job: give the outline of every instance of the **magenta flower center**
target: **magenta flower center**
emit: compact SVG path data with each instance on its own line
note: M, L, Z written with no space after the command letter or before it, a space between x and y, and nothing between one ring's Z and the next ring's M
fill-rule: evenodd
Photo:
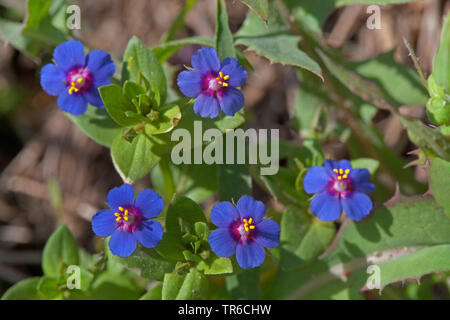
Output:
M353 190L353 186L350 178L349 177L350 169L344 169L346 170L340 169L333 169L334 175L328 184L328 191L334 195L340 198L344 198L348 196Z
M245 218L238 222L232 227L233 236L234 235L236 239L240 242L245 242L253 239L255 227L254 222L252 218L246 219Z
M117 223L119 228L123 231L131 232L136 230L140 223L142 219L142 216L136 208L132 207L119 207L119 212L115 213Z
M230 85L226 82L230 77L229 75L225 75L221 72L220 71L218 76L211 75L206 78L206 89L209 91L216 92L225 87L227 87Z
M66 79L69 89L68 89L70 96L74 93L80 93L84 92L88 90L92 82L92 77L88 71L84 68L76 68L68 72Z

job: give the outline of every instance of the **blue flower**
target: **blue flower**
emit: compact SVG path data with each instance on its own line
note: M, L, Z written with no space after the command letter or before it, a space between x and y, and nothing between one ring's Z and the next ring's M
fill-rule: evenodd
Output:
M330 160L325 160L325 166L316 166L309 168L303 181L304 190L309 194L313 194L318 193L312 199L310 208L312 213L317 216L320 220L327 221L334 221L340 217L342 210L346 213L349 218L357 221L361 220L369 214L372 208L372 201L366 194L374 191L375 186L370 181L370 172L366 169L352 169L351 163L347 160L334 161Z
M218 256L225 257L229 257L236 253L237 262L244 269L259 267L265 261L265 252L264 247L271 248L278 246L280 235L280 227L273 219L263 219L265 215L265 207L263 203L255 200L248 196L244 196L239 199L236 208L231 202L220 202L213 207L210 216L212 223L220 228L211 232L209 236L209 243L212 249Z
M82 43L75 40L71 40L62 43L56 47L53 53L53 58L56 64L49 63L42 68L40 82L43 89L49 94L54 96L58 96L57 103L60 109L77 116L83 114L87 109L88 103L99 108L105 108L99 94L98 89L100 86L111 84L109 78L115 73L115 66L109 54L101 50L93 50L85 57Z
M247 73L241 66L236 58L229 57L220 62L219 58L215 50L211 48L204 48L198 50L191 58L191 63L194 69L182 72L178 75L177 82L180 90L186 97L196 98L194 105L194 112L202 117L216 118L222 109L225 114L232 116L244 106L244 97L241 91L235 88L244 86L247 77Z
M154 248L162 239L163 233L163 229L160 223L151 219L159 215L163 208L164 204L162 198L155 192L148 189L144 190L135 198L135 192L131 185L125 184L120 187L113 188L108 194L107 199L107 203L111 209L100 210L93 216L92 227L95 234L101 237L106 237L110 236L109 245L112 253L121 257L126 257L131 255L135 250L138 242L143 246L147 248Z

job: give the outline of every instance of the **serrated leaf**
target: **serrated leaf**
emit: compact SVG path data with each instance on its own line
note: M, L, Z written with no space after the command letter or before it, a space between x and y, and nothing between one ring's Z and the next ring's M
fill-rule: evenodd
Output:
M331 246L323 256L315 263L310 264L298 272L279 272L273 283L273 286L267 298L273 297L290 299L307 298L317 295L333 283L341 289L350 288L353 293L347 293L352 296L357 293L364 286L367 279L366 268L370 265L375 264L380 265L406 256L424 248L436 247L450 244L450 220L441 210L437 208L435 200L430 196L422 196L411 198L404 197L397 194L394 198L378 209L372 212L369 217L360 222L346 221ZM432 270L447 269L447 261L436 259ZM392 275L392 279L407 278L412 274L407 271L403 276L398 273L391 275L385 275L387 280ZM417 273L425 272L426 268L417 268ZM414 265L411 260L406 259L408 265ZM401 271L400 266L396 271ZM441 266L440 261L444 262Z
M253 37L239 37L234 43L247 46L248 50L256 51L254 52L265 57L273 63L279 63L299 67L307 70L315 74L323 80L322 72L318 63L311 58L305 53L299 49L298 44L300 37L294 35L281 34L277 35L273 35Z
M442 31L439 48L434 58L433 63L433 72L432 74L438 84L443 87L448 94L450 94L450 18L448 14L443 24Z
M259 16L263 21L267 22L267 21L269 17L269 1L267 0L240 0L245 4Z
M437 158L432 158L431 161L431 165L429 169L430 185L430 192L435 198L437 202L444 210L448 217L450 217L450 185L449 181L450 175L450 162Z

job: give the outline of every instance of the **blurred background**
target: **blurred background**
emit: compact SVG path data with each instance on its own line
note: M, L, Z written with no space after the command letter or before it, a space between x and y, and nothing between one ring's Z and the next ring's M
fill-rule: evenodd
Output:
M42 91L39 84L40 61L26 57L0 38L0 296L13 284L22 279L35 275L41 275L40 258L44 244L58 223L64 221L75 235L80 246L94 252L95 241L90 225L91 216L100 208L104 208L107 190L122 183L112 165L108 150L90 140L57 108L55 99ZM329 16L323 27L329 45L340 49L347 60L360 61L394 50L396 62L412 65L402 38L407 39L415 51L426 76L431 72L433 58L439 43L442 18L450 9L450 0L421 0L406 4L383 6L381 14L382 30L369 30L366 26L367 15L365 6L353 5L339 8ZM184 4L184 0L135 0L131 1L109 0L86 1L72 1L81 7L81 29L74 34L91 48L105 49L115 58L120 58L130 37L135 34L149 46L156 45ZM257 128L279 128L282 138L293 140L300 139L290 125L299 84L294 69L273 64L249 51L245 54L256 70L250 73L245 87L246 107L252 115L248 125ZM216 8L213 0L199 0L194 9L186 15L186 26L177 37L198 35L214 37ZM405 156L414 149L398 120L380 110L372 119L385 137L385 143L399 154ZM227 1L232 31L238 30L246 15L248 8L236 0ZM175 54L169 61L177 74L186 65L190 65L189 58L199 47L187 46ZM26 0L0 0L0 18L14 10L18 15L25 13ZM324 147L327 157L340 158L349 154L345 143L330 140ZM421 118L425 116L424 107L417 106L410 116ZM437 287L430 291L438 298L448 298L448 294ZM421 168L415 168L415 178L424 184L425 175ZM138 189L149 185L149 178L139 182Z

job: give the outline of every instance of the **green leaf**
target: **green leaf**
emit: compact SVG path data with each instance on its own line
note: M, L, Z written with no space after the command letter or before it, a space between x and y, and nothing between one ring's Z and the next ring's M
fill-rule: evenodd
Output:
M204 275L195 268L191 268L185 278L182 284L176 297L176 300L196 300L204 298L205 291L207 283Z
M142 121L129 117L124 114L128 111L136 111L130 100L127 99L123 92L123 90L120 86L113 84L99 87L99 92L104 104L107 111L111 117L115 122L121 126L125 127L134 126Z
M161 300L162 298L162 289L163 285L159 283L155 285L141 297L140 296L139 300Z
M217 0L217 13L216 36L216 48L220 61L228 57L235 57L235 53L233 41L233 36L229 27L228 17L226 9L226 4L224 0Z
M430 192L435 198L437 202L444 210L448 217L450 217L450 186L449 182L450 172L450 162L437 158L432 158L431 161L431 165L429 169L430 185Z
M433 72L432 74L438 84L443 87L447 94L450 94L450 17L447 15L443 25L442 30L440 44L439 48L434 58L433 65Z
M218 166L218 181L220 181L219 188L219 199L222 201L229 201L233 200L237 202L240 197L244 195L251 195L252 185L250 173L248 165L227 165L223 164Z
M160 42L163 43L173 39L184 26L184 20L187 13L194 7L197 2L197 0L186 0L185 4L180 11L174 21L171 25L170 29L166 32L163 35Z
M48 276L43 276L38 283L37 287L38 291L42 294L43 298L47 300L57 299L58 297L61 298L61 293L58 288L59 284L59 280L56 278Z
M34 278L29 278L21 281L15 284L7 290L1 298L1 300L39 300L43 298L38 294L37 286L40 280L40 277L32 277Z
M335 226L331 223L325 223L315 218L307 213L306 209L302 209L294 206L289 206L282 216L280 240L281 246L281 266L286 270L298 268L309 262L314 260L328 248L335 235Z
M149 82L151 91L159 95L160 99L158 106L163 105L167 94L167 87L165 75L161 65L151 50L146 47L137 37L133 36L130 40L124 53L123 79L129 79L139 84L139 73Z
M199 263L197 267L199 271L203 271L205 275L212 275L229 274L233 272L233 268L231 260L229 258L219 257L215 255L213 255L213 256L205 260L203 260Z
M164 277L164 279L162 289L162 300L175 300L181 287L183 284L185 277L184 275L180 275L175 273L166 273Z
M294 35L281 34L277 35L273 35L253 37L239 37L234 43L247 46L249 50L255 51L256 53L265 57L270 60L271 63L279 63L299 67L307 70L315 74L323 80L322 72L318 63L311 58L305 53L299 49L298 44L300 37Z
M389 284L407 279L420 279L423 275L438 272L446 271L450 270L450 247L449 243L444 245L439 245L430 247L415 251L408 255L392 260L386 262L379 265L380 269L381 279L380 287L382 288Z
M328 289L332 284L335 288L351 290L346 294L352 297L358 296L359 290L364 286L368 276L366 270L369 265L378 265L382 268L384 263L394 262L422 249L450 244L450 220L441 210L437 208L435 200L430 196L422 196L411 198L397 195L383 206L372 212L369 217L360 222L346 220L333 243L326 253L320 257L317 262L309 264L297 272L279 272L274 279L270 293L266 298L293 299L330 296ZM408 257L404 266L399 265L395 274L381 274L381 278L392 279L406 279L412 274L406 265L413 266L420 261L413 258L414 264ZM448 269L447 261L435 259L432 262L434 271L439 269L443 271ZM418 267L415 276L423 275L430 270L429 267ZM401 274L402 269L408 271Z
M120 134L115 138L111 147L111 155L116 169L124 181L130 183L138 180L146 175L160 160L160 156L158 150L160 146L157 139L142 133L133 138L132 142L126 141Z
M52 1L48 0L28 0L27 7L28 7L27 16L25 20L25 29L28 30L36 29L39 25L42 20L48 16L49 11Z
M215 39L208 37L197 36L193 37L189 37L170 41L158 44L152 47L152 51L161 63L165 61L171 57L176 51L187 45L199 45L211 47L215 47Z
M78 265L79 260L77 243L70 231L65 225L60 225L52 234L49 238L44 248L42 260L42 268L46 276L59 277L65 274L65 270L64 268L70 265Z
M290 28L288 24L284 19L276 4L273 0L270 4L269 17L267 25L262 21L257 16L254 12L249 12L245 21L242 27L239 31L235 43L247 46L249 50L255 51L258 54L266 57L273 63L278 63L290 65L305 69L315 74L323 80L321 69L318 63L312 59L298 47L300 36L282 33Z
M267 21L269 17L269 0L240 0L245 4L259 16L263 21L267 22Z
M174 165L167 156L151 171L151 179L154 189L165 199L171 199L173 195L173 192L187 197L198 203L202 202L213 195L218 190L217 175L217 170L216 165L212 165L200 164L201 165L190 164ZM164 173L162 169L162 162L167 165L170 176L176 189L174 190L166 190L167 184L164 180Z
M140 275L143 277L148 279L162 281L165 273L172 272L175 266L174 263L164 260L154 249L150 248L146 248L139 246L136 250L130 257L124 258L119 258L120 261L125 264L129 268L136 268L140 270Z
M87 295L82 297L85 299L100 300L135 300L139 298L143 294L144 290L133 281L130 277L125 274L121 274L106 272L102 272L97 276L93 282L90 290L85 294Z
M426 127L421 121L404 117L400 117L400 120L403 126L407 129L409 138L414 143L427 153L427 155L432 157L437 156L442 158L450 162L450 137L445 137L440 133L439 129Z
M235 275L229 276L226 279L226 287L232 298L232 299L236 299L257 300L261 299L261 289L260 285L261 283L258 269L248 269L250 270L245 270Z
M368 169L371 175L375 174L381 163L377 160L369 158L359 158L357 159L351 160L352 169L353 168L355 168Z
M181 240L182 228L186 232L191 234L195 232L195 224L198 222L202 222L206 223L207 221L202 209L199 205L187 197L178 195L174 195L171 201L167 210L166 219L166 225L167 233L173 233L179 235ZM180 224L181 221L182 227Z
M390 98L400 105L407 105L420 106L425 105L428 99L428 95L425 87L423 86L417 73L414 69L394 61L394 52L389 52L363 62L351 63L346 63L349 69L354 71L361 75L367 79L376 83L385 91Z
M151 134L157 134L166 133L170 131L177 125L181 118L182 114L179 105L167 105L157 111L158 115L157 116L158 119L147 124L146 123L147 131Z
M88 109L83 115L79 116L75 116L68 114L66 114L70 120L82 130L85 134L96 142L104 146L109 147L111 146L114 139L120 132L120 128L111 118L108 114L105 109L100 109L89 105Z

